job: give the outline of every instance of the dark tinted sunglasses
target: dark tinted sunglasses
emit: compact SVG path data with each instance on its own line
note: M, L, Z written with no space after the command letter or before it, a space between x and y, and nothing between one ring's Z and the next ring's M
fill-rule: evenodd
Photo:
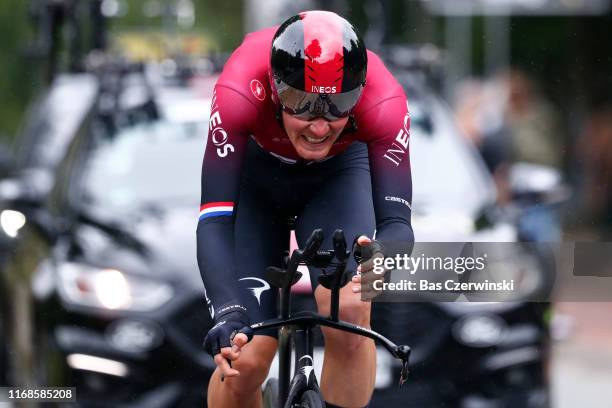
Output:
M348 92L338 93L310 93L294 88L287 84L281 81L275 80L275 83L280 103L284 111L302 120L311 120L320 117L332 121L340 119L348 116L351 110L356 104L363 90L363 85L357 88Z

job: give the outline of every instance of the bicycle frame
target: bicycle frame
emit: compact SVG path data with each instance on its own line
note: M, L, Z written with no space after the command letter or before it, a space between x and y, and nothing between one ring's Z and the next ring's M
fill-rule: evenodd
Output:
M318 250L323 239L321 230L315 230L307 242L304 250L295 250L290 257L285 270L272 267L268 269L268 278L273 285L280 288L280 318L271 319L251 325L254 334L262 330L279 328L279 385L278 406L289 408L292 401L308 388L318 392L319 388L313 368L313 334L312 329L316 326L324 326L367 337L382 345L396 358L401 359L403 364L400 381L400 387L407 377L407 367L410 350L409 346L398 346L385 337L369 329L339 320L339 295L348 256L343 233L338 229L334 234L334 252ZM300 264L306 264L318 257L331 263L332 255L339 260L334 272L327 283L331 285L330 316L326 317L313 312L299 312L291 315L291 287L302 275L296 270ZM292 342L295 346L295 371L292 381L290 377Z

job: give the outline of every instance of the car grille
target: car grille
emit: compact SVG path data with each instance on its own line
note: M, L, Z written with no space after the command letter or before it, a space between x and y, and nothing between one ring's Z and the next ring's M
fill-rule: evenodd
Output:
M427 303L407 302L403 303L395 302L374 302L372 309L372 329L378 332L397 344L409 345L413 351L413 355L418 354L422 359L440 342L449 331L452 320L445 314L434 306Z

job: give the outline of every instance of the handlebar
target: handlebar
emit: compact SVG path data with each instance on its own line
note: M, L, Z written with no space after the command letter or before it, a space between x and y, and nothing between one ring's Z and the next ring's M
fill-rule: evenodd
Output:
M301 252L300 261L306 263L308 263L317 253L323 242L324 237L322 229L315 229L310 236L307 241L304 248Z
M318 325L330 327L371 338L380 343L396 358L401 359L402 363L402 369L400 377L400 386L406 381L408 370L408 361L410 353L410 347L402 345L396 345L385 337L371 330L339 320L339 290L348 280L345 272L348 259L351 251L347 251L347 246L343 230L336 230L332 237L333 251L320 250L324 238L322 229L315 229L307 240L303 250L298 249L293 251L287 263L286 269L271 267L267 268L268 280L272 285L281 288L280 304L281 308L280 318L269 320L254 324L250 327L254 332L266 329L290 326L309 326ZM300 313L290 316L290 288L302 275L296 270L300 264L304 264L321 268L325 268L331 265L335 267L333 273L319 276L319 282L331 291L330 317L326 317L310 312ZM339 262L332 264L334 258Z
M401 360L402 362L399 385L403 385L407 379L408 373L408 366L411 350L409 346L405 345L397 345L382 335L370 329L367 329L357 325L342 321L335 321L330 318L322 316L313 312L301 312L287 318L276 318L253 324L250 326L254 333L265 330L289 326L306 327L311 327L316 325L325 326L370 338L384 347L393 357Z

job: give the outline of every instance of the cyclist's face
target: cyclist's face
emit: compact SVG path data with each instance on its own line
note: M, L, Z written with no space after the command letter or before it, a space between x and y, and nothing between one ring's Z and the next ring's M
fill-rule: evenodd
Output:
M347 123L348 117L339 119L334 121L328 121L322 118L318 118L311 120L301 120L283 111L283 122L288 136L293 146L300 157L307 160L320 160L326 158L332 146L337 139Z

